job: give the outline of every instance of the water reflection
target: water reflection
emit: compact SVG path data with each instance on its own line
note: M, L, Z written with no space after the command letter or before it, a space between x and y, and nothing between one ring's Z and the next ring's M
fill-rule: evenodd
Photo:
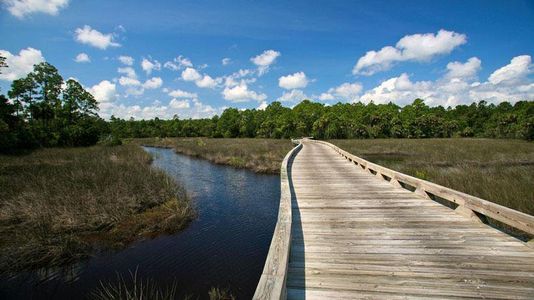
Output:
M14 278L0 278L0 299L32 298L37 299L65 299L82 298L99 284L100 280L115 280L118 272L127 277L129 270L135 270L138 266L138 275L147 278L152 278L166 286L176 280L182 293L207 298L207 292L211 286L229 287L234 295L241 299L251 298L261 273L276 221L279 199L279 176L259 175L246 170L241 170L219 165L177 154L168 149L146 148L155 158L153 163L155 167L162 169L184 185L198 212L198 218L183 232L170 236L161 236L151 240L137 242L126 249L118 252L101 252L88 260L65 269L50 269L20 274Z

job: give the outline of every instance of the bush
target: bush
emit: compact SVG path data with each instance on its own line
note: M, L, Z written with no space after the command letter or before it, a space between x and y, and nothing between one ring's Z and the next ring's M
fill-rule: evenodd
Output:
M122 140L118 137L117 136L112 134L109 134L100 140L98 144L105 146L111 147L116 146L122 145Z

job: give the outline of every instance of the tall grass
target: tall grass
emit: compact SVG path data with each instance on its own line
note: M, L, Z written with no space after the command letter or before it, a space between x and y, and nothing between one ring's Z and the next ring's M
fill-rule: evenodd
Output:
M195 215L182 188L160 171L150 168L151 157L136 145L127 145L117 147L59 148L38 150L26 155L16 156L0 156L0 272L54 265L61 265L89 255L94 247L120 247L134 240L162 232L173 232L185 226Z
M161 286L154 280L150 278L143 279L138 273L137 267L134 272L129 271L129 277L126 278L118 273L116 281L100 282L100 286L91 291L88 299L95 300L162 300L185 299L194 299L190 296L179 296L179 289L176 280L166 286ZM208 296L210 300L235 300L235 298L228 289L223 289L216 287L212 287L208 292Z
M373 140L334 140L328 141L347 151L370 161L401 172L485 199L529 214L534 215L534 143L517 140L475 139L377 139Z
M239 168L246 168L259 173L265 173L278 174L282 160L289 150L293 147L290 141L286 140L251 138L223 138L219 139L207 138L149 138L147 139L136 139L132 142L150 146L167 147L172 148L178 153L184 154L209 160L215 163L228 165Z

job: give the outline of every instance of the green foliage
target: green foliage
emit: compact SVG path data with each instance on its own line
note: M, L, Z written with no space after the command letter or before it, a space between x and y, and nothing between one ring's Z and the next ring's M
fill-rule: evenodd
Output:
M83 146L95 144L99 137L110 133L117 138L179 137L251 138L255 137L285 139L293 137L312 136L320 139L415 138L482 137L534 140L534 101L519 101L513 105L507 102L496 105L482 101L468 105L459 105L454 108L430 107L421 99L415 99L412 104L400 107L392 103L384 104L340 103L330 106L305 100L292 108L285 107L279 102L272 102L265 110L228 108L219 116L208 119L189 119L181 120L176 116L170 120L155 119L151 120L124 120L112 117L108 124L97 116L97 103L93 96L72 78L64 82L57 69L48 63L41 63L34 66L34 70L25 77L13 81L8 94L9 100L3 96L0 100L0 151L41 146Z
M44 62L34 66L34 70L25 77L13 81L10 89L7 94L10 100L0 94L0 132L2 136L0 140L0 151L9 152L21 148L31 148L41 146L86 146L93 145L98 141L98 137L109 130L106 122L99 118L96 112L98 110L97 103L93 96L82 87L77 81L70 79L65 82L56 68L48 63Z
M469 105L460 105L454 108L429 107L420 99L416 99L412 104L400 107L392 103L386 104L340 103L329 106L304 100L292 109L282 106L280 102L273 102L264 110L249 109L241 110L230 108L224 111L220 117L216 116L210 119L191 119L181 120L177 118L170 120L125 120L112 118L110 124L113 134L123 138L168 137L210 137L243 138L248 137L271 138L283 138L311 136L321 139L410 138L488 137L534 140L534 102L522 101L513 104L504 102L496 106L483 101Z
M122 140L118 137L117 136L112 134L109 134L107 135L99 141L100 146L101 145L110 147L122 145Z

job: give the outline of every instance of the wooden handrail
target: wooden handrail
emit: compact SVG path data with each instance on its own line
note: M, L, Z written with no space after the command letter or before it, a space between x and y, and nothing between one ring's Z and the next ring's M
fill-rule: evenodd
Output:
M483 215L496 220L514 228L534 236L534 216L529 215L503 206L477 197L454 190L434 183L410 176L390 169L370 162L352 154L330 143L323 141L311 140L307 140L307 142L321 143L330 147L347 159L359 165L365 170L378 177L384 180L388 180L393 185L400 186L403 184L411 186L415 188L414 192L422 197L429 198L433 195L458 205L456 209L459 213L475 218L479 215Z
M297 146L287 153L281 165L280 180L281 178L281 195L277 222L264 267L263 271L256 289L253 299L268 299L273 300L286 299L286 280L289 258L291 239L292 214L291 191L291 183L288 174L289 162L298 152L302 146L299 140L292 140Z

